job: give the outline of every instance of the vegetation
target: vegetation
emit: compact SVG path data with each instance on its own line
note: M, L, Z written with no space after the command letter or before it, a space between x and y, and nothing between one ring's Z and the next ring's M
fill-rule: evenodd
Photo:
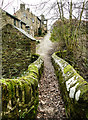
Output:
M16 79L1 79L0 84L2 84L2 120L10 119L12 120L16 119L14 120L26 120L24 119L29 120L34 120L36 116L37 112L38 105L39 101L39 97L37 96L39 96L38 87L38 82L42 73L44 64L43 60L39 57L40 56L36 54L34 55L33 55L31 60L32 60L33 64L32 62L28 67L28 70L25 72L23 76Z
M70 19L66 19L64 16L62 4L62 3L61 1L61 6L57 1L60 17L60 19L54 23L53 28L53 30L51 36L51 41L55 41L59 42L60 48L59 46L60 51L67 50L66 56L63 58L66 60L74 67L75 67L80 74L86 79L87 79L87 72L88 67L87 62L86 49L85 44L87 44L83 41L86 41L86 26L84 21L82 21L82 17L85 6L85 1L83 2L81 11L79 17L79 19L73 19L72 17L73 11L72 9L73 5L72 0L71 1L71 2L69 6L70 7L69 18ZM84 74L85 72L86 74Z
M88 102L88 84L74 69L71 65L67 62L60 58L61 56L60 52L57 52L52 55L52 62L54 66L55 70L55 72L57 76L59 83L60 88L62 95L65 105L65 109L67 118L69 118L69 120L87 120L88 118L88 108L86 106ZM63 56L67 53L66 52L65 50ZM60 57L58 57L59 55Z

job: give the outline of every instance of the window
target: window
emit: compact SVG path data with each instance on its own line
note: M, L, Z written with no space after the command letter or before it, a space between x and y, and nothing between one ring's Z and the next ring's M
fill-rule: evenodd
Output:
M21 22L19 22L19 28L21 28Z
M21 29L22 27L22 22L21 24Z
M27 30L30 30L30 26L28 25L26 25Z
M14 18L14 24L16 27L16 20Z
M20 20L19 24L19 28L22 28L22 22Z

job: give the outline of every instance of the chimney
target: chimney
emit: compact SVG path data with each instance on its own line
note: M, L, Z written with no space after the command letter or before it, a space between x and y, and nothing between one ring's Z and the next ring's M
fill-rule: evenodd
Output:
M20 10L23 11L25 10L25 4L20 4Z

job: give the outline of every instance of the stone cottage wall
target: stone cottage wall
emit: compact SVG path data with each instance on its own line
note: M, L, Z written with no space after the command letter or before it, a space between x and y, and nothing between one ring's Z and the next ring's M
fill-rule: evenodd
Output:
M23 73L23 71L27 70L28 65L31 63L30 58L31 54L34 53L35 53L36 49L36 41L32 40L26 36L21 32L16 29L11 25L8 24L2 28L2 73L4 78L11 78L15 76L15 77L22 73Z
M30 27L28 31L30 35L31 34L33 37L34 35L34 30L35 30L34 26L35 20L33 24L32 20L34 19L34 15L29 11L28 10L27 8L25 11L25 6L26 5L22 4L19 6L21 7L15 14L15 16L19 19L23 21Z
M8 23L7 19L8 17L9 22L12 23L11 19L7 16L6 17L6 13L0 9L0 15L1 13L0 18L0 29L5 25Z
M0 28L1 28L7 24L9 23L9 24L17 26L19 28L23 28L21 29L26 30L26 23L25 23L21 21L17 18L15 16L11 15L10 14L6 12L1 9L0 10L0 15L1 13L0 18Z

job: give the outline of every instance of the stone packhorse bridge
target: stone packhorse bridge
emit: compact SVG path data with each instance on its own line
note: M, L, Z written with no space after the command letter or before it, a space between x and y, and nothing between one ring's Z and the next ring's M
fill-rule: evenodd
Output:
M2 111L1 116L2 114L2 120L19 120L17 119L23 120L27 119L28 120L36 120L37 108L38 108L38 104L41 105L41 103L39 103L39 96L41 96L41 94L37 91L39 91L38 86L39 81L43 70L43 67L46 67L50 64L48 63L44 65L45 60L48 60L48 57L43 54L42 60L40 56L36 55L38 57L33 56L35 60L35 61L28 66L28 68L27 72L25 72L24 76L20 77L17 79L1 79L0 82L2 86ZM58 89L60 87L61 94L64 101L65 111L66 115L65 119L61 117L60 116L56 118L54 116L52 119L48 117L46 118L44 118L38 115L38 117L37 119L42 120L66 120L66 119L73 120L87 120L88 118L88 83L76 72L72 66L61 58L59 56L59 52L57 52L52 55L52 61L59 84L59 86L57 85ZM59 109L58 107L57 115L60 115ZM45 109L45 108L42 110L38 111L43 113ZM54 114L54 109L50 110L48 109L49 110L48 112L53 111ZM50 93L52 96L55 91L54 91ZM48 73L51 68L48 68L47 75ZM45 104L43 100L42 102L43 106ZM47 83L48 82L46 78L44 78L44 79L40 79L42 80L46 79ZM51 78L50 78L53 82L55 80ZM52 83L48 84L48 88ZM56 98L56 99L55 100L58 100L57 97L59 96L55 96ZM54 87L56 85L53 85L53 89ZM42 91L44 94L44 89ZM45 95L48 97L50 96ZM47 51L46 54L48 54ZM53 100L51 100L51 101L55 101ZM41 113L39 114L42 115Z

